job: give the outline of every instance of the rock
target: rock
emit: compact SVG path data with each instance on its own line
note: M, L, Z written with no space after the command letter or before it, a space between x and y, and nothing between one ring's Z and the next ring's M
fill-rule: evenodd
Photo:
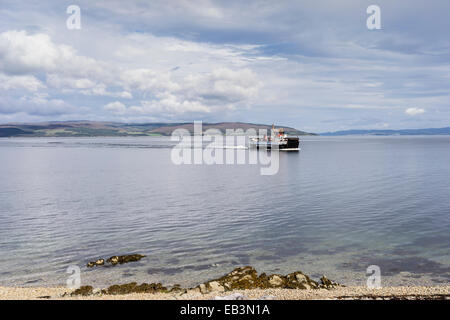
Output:
M131 255L113 256L106 260L106 262L111 264L114 266L118 264L120 264L138 261L142 259L146 255L137 254L133 254ZM88 262L87 265L88 268L91 268L95 266L101 266L105 265L105 260L101 258L99 259L98 259L94 262Z
M319 288L319 284L300 271L299 271L286 275L286 277L287 281L285 286L286 288L299 289L315 289Z
M217 281L212 281L208 283L209 285L210 291L213 291L224 292L225 290L224 286L223 286Z
M173 285L171 289L170 288L169 292L181 293L185 293L186 291L186 289L180 288L182 287L178 284L174 284L176 285Z
M307 278L304 274L299 273L295 275L296 280L300 283L308 282L307 281L308 279Z
M105 264L105 260L103 259L98 259L95 263L95 265L100 266L100 265L104 265Z
M328 279L324 275L321 279L321 284L316 282L300 271L288 274L287 276L277 274L267 275L263 273L259 276L254 268L249 266L234 269L229 273L221 277L202 284L194 288L183 289L180 285L175 285L169 290L160 283L143 283L139 285L135 282L119 285L113 285L101 291L102 294L118 294L141 293L155 293L159 292L166 293L177 293L184 297L197 294L206 294L212 292L224 292L234 290L261 289L275 288L292 289L316 289L323 288L330 289L341 285ZM140 255L132 255L130 256L114 256L108 259L107 262L113 264L123 263L140 260L144 256ZM91 286L85 286L73 292L74 295L79 294L85 295L93 293ZM223 297L215 297L219 300L237 300L234 298L227 299L231 296L225 296ZM264 299L272 299L272 296L266 296ZM98 259L94 264L104 259Z
M71 293L71 296L81 295L82 296L92 295L93 293L93 287L91 286L81 286L81 287L75 290Z
M267 275L264 273L258 276L256 270L249 266L237 268L220 278L212 280L197 287L200 292L205 293L216 291L222 292L236 290L278 288L293 289L316 289L320 287L318 283L313 280L306 275L299 271L289 274L285 276L277 274Z
M197 287L195 288L194 288L186 290L186 295L194 294L198 294L200 293L200 289Z
M121 264L138 261L147 256L139 254L133 254L131 255L113 256L108 259L107 258L107 262L112 264L113 265Z
M244 300L248 298L243 295L244 294L238 293L234 293L227 296L217 296L213 299L216 300Z
M115 265L119 263L119 257L117 256L114 256L110 257L108 260L107 258L107 262L111 263L111 264Z
M208 288L207 288L206 284L200 284L199 287L200 292L203 294L205 294L209 292Z
M330 289L341 286L341 285L328 279L324 274L320 279L321 283L320 288Z
M271 275L269 278L269 284L273 287L281 287L283 284L283 280L280 276L276 275Z
M252 289L258 287L257 282L258 284L258 276L256 270L249 266L245 266L247 267L237 268L228 274L218 279L212 280L220 283L226 290L226 291L230 290L239 289Z
M161 292L165 293L169 292L166 287L165 287L160 283L154 283L146 284L148 283L143 283L139 285L135 282L119 285L113 285L107 288L106 290L102 290L102 293L107 294L113 294L111 295L119 294L142 293L154 293Z

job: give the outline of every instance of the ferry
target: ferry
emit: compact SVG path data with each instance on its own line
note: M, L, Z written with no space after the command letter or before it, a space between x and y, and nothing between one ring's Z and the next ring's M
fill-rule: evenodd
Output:
M300 151L299 144L299 137L294 137L286 135L283 128L276 129L272 124L271 135L269 138L266 134L264 137L257 136L259 137L249 137L249 148L264 149L268 149L277 148L281 151Z

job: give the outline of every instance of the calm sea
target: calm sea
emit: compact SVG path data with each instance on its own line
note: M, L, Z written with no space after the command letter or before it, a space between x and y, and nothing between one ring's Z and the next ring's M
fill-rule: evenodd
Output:
M66 285L68 265L78 265L81 269L82 283L97 286L135 281L140 282L162 282L167 285L178 283L186 287L220 276L238 266L251 265L261 272L286 273L301 270L317 279L322 274L348 285L365 285L367 266L378 265L381 269L382 285L429 284L448 284L450 279L450 136L403 136L399 137L302 137L300 153L280 153L280 171L274 176L261 176L259 165L174 165L170 158L172 142L168 138L154 137L132 138L28 138L0 139L0 286L45 286ZM86 263L95 259L129 253L140 253L148 256L139 262L106 268L86 269Z

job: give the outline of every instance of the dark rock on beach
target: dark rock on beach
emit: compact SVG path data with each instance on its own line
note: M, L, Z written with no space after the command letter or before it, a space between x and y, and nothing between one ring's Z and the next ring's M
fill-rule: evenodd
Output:
M145 257L145 255L137 254L133 254L131 255L113 256L108 259L107 258L107 262L112 264L113 265L121 264L138 261Z
M100 266L105 264L105 260L103 259L98 259L95 263L95 265Z
M104 290L100 291L104 294L109 294L114 295L119 294L142 293L168 292L167 288L160 283L149 283L151 284L144 283L139 285L135 282L119 285L113 285Z
M329 289L334 288L342 285L339 284L334 282L329 279L324 275L320 278L321 283L320 287L322 288Z
M85 296L92 295L93 293L93 287L91 286L81 286L81 287L77 289L73 292L70 294L73 296L82 295L80 296Z
M263 272L260 276L252 266L247 266L234 269L229 273L217 279L211 280L193 288L184 289L179 285L175 285L169 289L165 287L160 283L143 283L139 285L135 282L119 285L113 285L101 291L102 294L119 294L142 293L163 293L172 292L187 293L191 292L204 294L212 292L223 292L235 290L280 288L278 289L331 289L342 286L330 280L324 276L320 280L320 284L301 272L301 271L294 272L286 275L275 274L267 275ZM86 286L75 291L72 295L81 295L92 294L92 287ZM120 263L121 259L114 259L115 264ZM112 257L106 262L113 263L110 259L115 258Z
M279 274L266 275L265 273L258 275L256 270L250 266L238 268L220 278L206 282L195 288L202 293L206 293L214 291L222 292L234 290L257 289L282 288L285 289L316 289L323 288L330 289L339 285L329 280L328 281L326 286L318 283L300 271L295 272L284 276Z
M122 264L132 262L138 261L145 257L145 255L137 254L130 254L132 255L113 256L106 260L106 263L108 263L114 266L118 264ZM88 268L91 268L95 266L101 266L105 265L105 260L103 259L99 259L94 262L88 262L87 265Z

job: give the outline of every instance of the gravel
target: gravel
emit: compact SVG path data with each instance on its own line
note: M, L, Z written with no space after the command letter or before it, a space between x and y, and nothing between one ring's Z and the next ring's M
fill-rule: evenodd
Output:
M293 289L270 289L238 290L230 292L202 294L198 293L167 293L145 294L109 295L96 294L89 296L70 296L71 290L63 287L55 288L36 288L0 287L0 300L10 299L17 300L21 300L60 299L105 300L175 300L179 299L186 300L207 300L228 298L232 296L240 297L244 299L254 300L263 299L285 300L334 299L445 299L450 300L450 286L444 286L422 287L420 286L388 287L377 289L370 289L366 287L352 287L342 287L330 290L324 289L309 290Z

